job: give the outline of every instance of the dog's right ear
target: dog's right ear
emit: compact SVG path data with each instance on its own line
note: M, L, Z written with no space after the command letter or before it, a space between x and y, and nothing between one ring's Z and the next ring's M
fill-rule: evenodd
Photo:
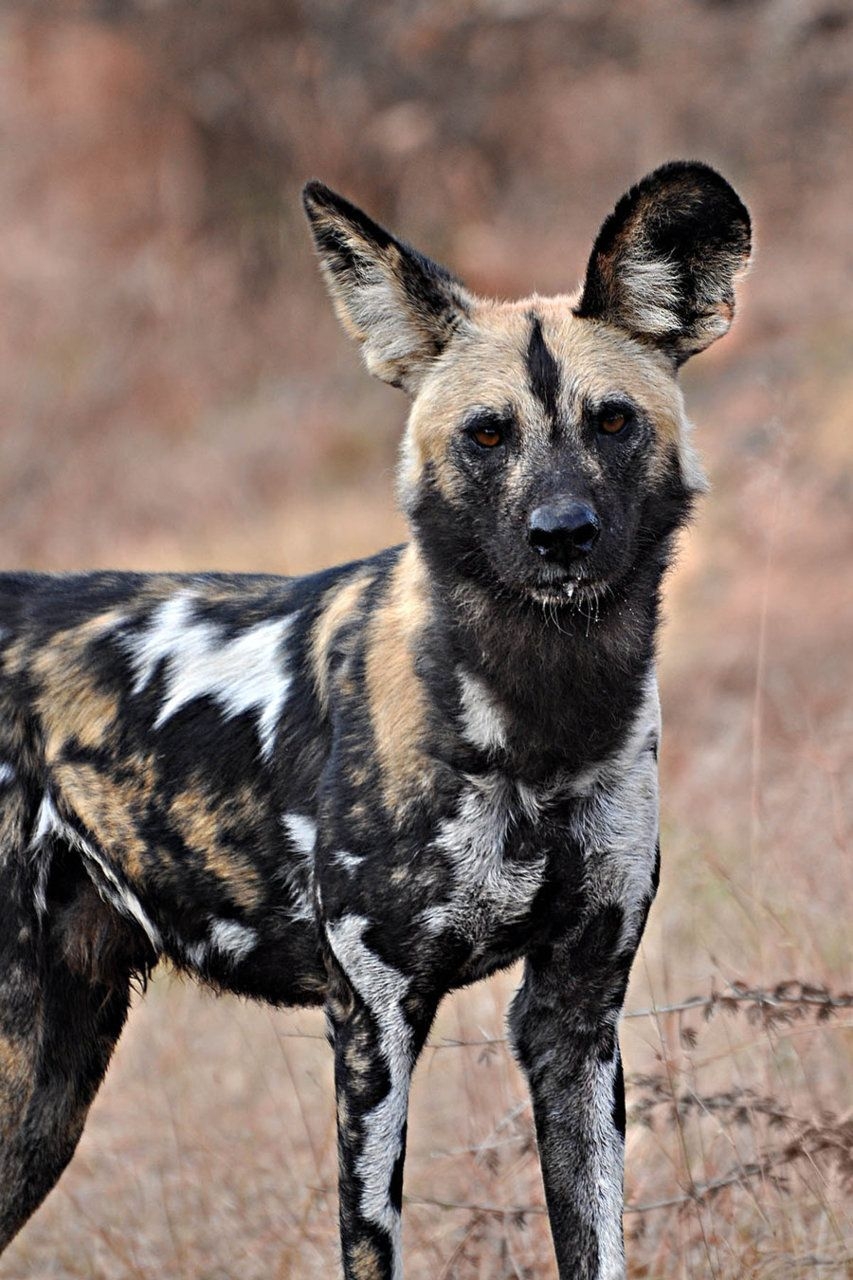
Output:
M364 358L370 373L414 395L430 363L439 355L469 312L471 299L459 281L443 268L395 238L355 206L315 180L304 187L303 199L324 275L336 311L345 328L362 345Z

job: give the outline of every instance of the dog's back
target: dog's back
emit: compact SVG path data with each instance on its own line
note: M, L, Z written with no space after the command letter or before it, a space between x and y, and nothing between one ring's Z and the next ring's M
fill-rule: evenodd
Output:
M69 576L7 575L0 578L0 696L3 708L0 772L5 859L26 868L39 914L49 914L60 861L76 863L114 914L146 942L153 957L162 954L208 978L279 1003L318 991L311 881L315 805L327 734L328 646L354 616L359 596L347 587L365 577L363 566L350 566L304 579L217 575L90 574ZM289 964L254 959L279 950L286 936ZM370 572L373 579L383 573L387 556Z

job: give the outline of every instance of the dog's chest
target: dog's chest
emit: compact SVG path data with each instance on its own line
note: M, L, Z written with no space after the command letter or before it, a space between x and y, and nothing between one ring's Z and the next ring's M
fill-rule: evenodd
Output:
M466 780L450 813L439 822L430 845L430 854L444 870L442 897L422 913L427 930L439 936L448 931L465 942L473 960L483 960L495 950L501 953L526 934L534 907L553 866L556 832L542 812L542 798L526 784L499 772Z
M420 983L440 982L447 990L484 976L525 954L547 907L555 872L570 863L574 880L582 877L581 859L563 811L575 811L574 797L557 799L498 768L446 778L440 807L421 813L406 831L391 833L379 809L372 814L373 826L347 828L346 820L319 822L316 885L322 920L335 929L337 921L351 917L365 922L370 945L386 962L418 975Z
M464 982L508 962L552 936L569 934L605 903L617 903L631 917L649 897L657 828L657 782L656 747L660 724L656 687L650 676L639 711L614 755L582 772L561 772L540 782L525 781L511 770L498 768L461 779L454 806L437 824L430 845L431 856L448 869L443 896L423 915L429 927L439 933L448 929L466 942L469 958L462 976Z

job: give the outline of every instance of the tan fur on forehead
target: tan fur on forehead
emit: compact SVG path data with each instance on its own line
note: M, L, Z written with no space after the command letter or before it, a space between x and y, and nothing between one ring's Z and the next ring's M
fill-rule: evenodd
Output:
M413 404L401 469L403 495L415 486L425 465L433 463L448 497L453 497L454 476L449 468L441 475L449 438L473 408L514 409L525 429L535 429L542 421L542 408L530 389L526 360L533 314L540 319L544 340L561 369L566 410L578 409L582 400L598 401L624 394L644 409L654 424L662 449L674 446L680 450L686 426L682 398L669 361L654 350L607 323L576 317L571 310L575 299L569 295L546 298L535 295L512 303L479 301L466 324L435 363ZM692 458L684 447L685 476L690 480Z

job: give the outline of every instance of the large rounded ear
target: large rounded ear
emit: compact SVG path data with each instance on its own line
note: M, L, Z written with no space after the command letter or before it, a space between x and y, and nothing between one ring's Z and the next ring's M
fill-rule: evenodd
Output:
M303 200L319 256L320 264L336 311L348 332L362 345L364 358L370 373L413 394L431 362L439 355L469 311L471 301L462 284L445 269L398 240L345 199L315 180L304 187Z
M590 257L582 296L575 310L579 316L603 320L662 348L678 365L728 332L735 311L734 278L750 259L751 227L748 211L730 185L714 169L697 162L671 162L652 172L623 196L601 228Z

